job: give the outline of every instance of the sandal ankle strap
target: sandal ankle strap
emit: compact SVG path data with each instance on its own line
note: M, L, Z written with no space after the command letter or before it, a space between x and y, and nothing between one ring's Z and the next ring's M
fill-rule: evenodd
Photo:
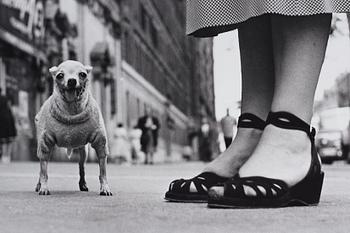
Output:
M312 127L307 123L293 114L288 112L282 111L278 111L280 112L270 112L267 117L266 124L271 124L280 128L289 129L299 130L303 131L308 135L311 140L315 140L314 139L316 132L315 128Z
M244 113L239 117L237 127L240 128L251 128L263 130L265 128L266 124L266 122L257 116L251 113Z

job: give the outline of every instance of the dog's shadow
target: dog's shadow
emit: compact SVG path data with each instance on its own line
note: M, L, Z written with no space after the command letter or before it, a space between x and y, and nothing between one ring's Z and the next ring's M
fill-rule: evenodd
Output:
M70 199L78 198L78 199L90 197L88 198L99 197L100 197L99 193L95 191L84 192L77 190L78 191L66 190L50 190L50 195L47 196L52 197L53 197L57 199L64 198L72 198ZM44 197L46 196L39 195L36 193L39 197Z
M25 199L30 198L28 199L37 198L42 198L53 199L51 198L59 199L64 198L62 199L71 198L71 199L78 198L76 199L87 198L100 197L99 193L95 191L84 192L77 190L78 191L66 190L50 190L50 195L39 195L37 191L36 193L33 189L33 191L6 191L0 192L0 200L1 198L5 198L7 197L13 199Z

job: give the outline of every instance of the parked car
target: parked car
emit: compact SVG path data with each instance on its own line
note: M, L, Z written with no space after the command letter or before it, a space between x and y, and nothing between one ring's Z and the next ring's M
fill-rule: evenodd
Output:
M316 147L319 154L323 163L325 163L329 164L336 160L340 160L343 159L343 155L342 146L341 139L342 141L341 131L335 130L320 130L317 135L316 142Z
M349 155L349 133L350 111L350 107L344 107L340 108L327 109L321 112L316 115L316 118L318 118L318 132L316 136L316 147L319 154L323 163L332 163L333 161L347 159Z

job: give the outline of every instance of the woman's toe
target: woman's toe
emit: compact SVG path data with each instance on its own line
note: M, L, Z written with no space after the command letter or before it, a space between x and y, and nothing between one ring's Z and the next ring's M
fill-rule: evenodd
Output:
M210 199L219 199L223 197L224 195L224 186L213 186L215 187L211 187L208 192L208 195Z

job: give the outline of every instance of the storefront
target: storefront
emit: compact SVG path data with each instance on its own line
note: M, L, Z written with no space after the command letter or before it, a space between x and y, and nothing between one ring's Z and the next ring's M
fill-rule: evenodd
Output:
M34 117L42 101L40 97L43 90L42 77L45 61L45 56L42 50L44 38L44 0L0 0L0 86L10 101L15 118L18 136L16 140L14 150L12 156L12 160L30 160L35 158L35 139Z

